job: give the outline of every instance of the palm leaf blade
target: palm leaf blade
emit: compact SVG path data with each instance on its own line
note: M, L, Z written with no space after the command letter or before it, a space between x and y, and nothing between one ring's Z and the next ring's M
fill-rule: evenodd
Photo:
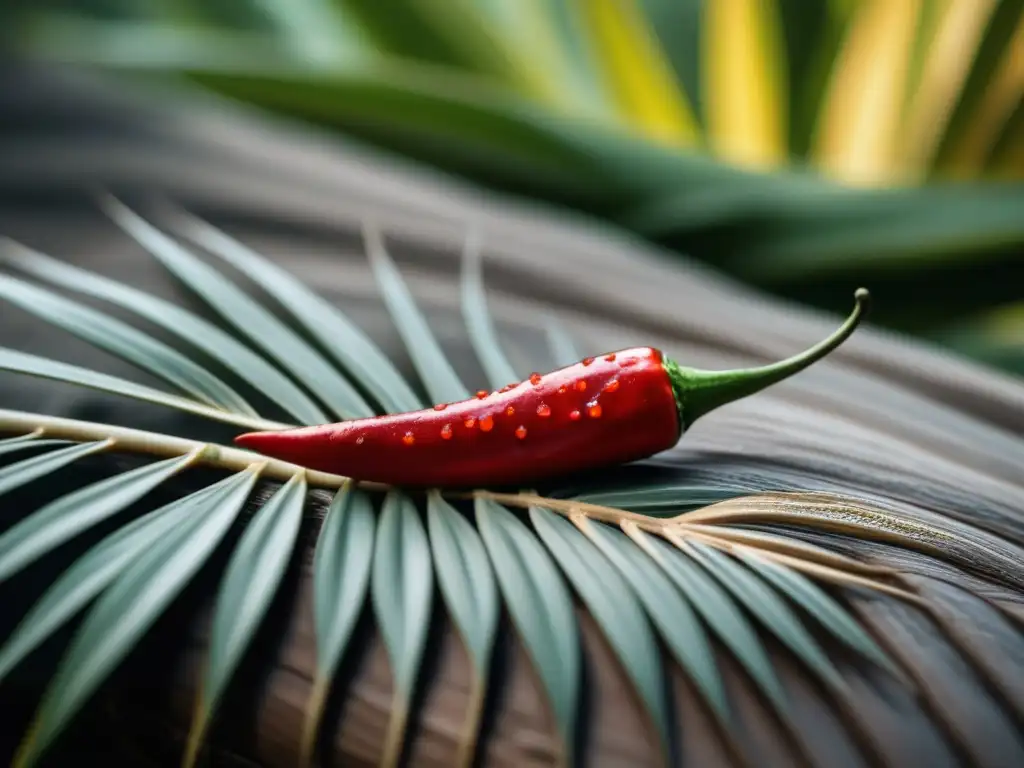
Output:
M182 213L182 229L186 235L214 255L242 271L291 313L295 318L338 362L344 369L360 379L388 411L401 412L415 410L423 405L394 365L365 333L342 313L292 275L220 230L197 218Z
M55 500L17 523L0 535L0 583L34 560L92 526L121 511L185 468L195 460L198 453L194 452L183 457L176 457L146 465L114 477L99 481Z
M279 587L297 538L302 518L307 486L304 474L298 473L282 486L248 523L245 531L235 548L221 584L213 618L207 668L192 724L185 764L194 765L202 739L228 684L239 664Z
M598 623L614 649L619 661L631 679L652 720L662 753L667 760L672 753L672 740L669 733L664 677L659 650L647 618L637 598L625 583L610 577L604 556L599 549L570 523L546 509L530 507L530 517L537 532Z
M106 350L169 382L200 400L214 406L251 416L257 414L246 401L223 382L176 350L121 321L42 288L6 275L0 275L0 296L46 321L78 336L101 348Z
M382 764L393 765L399 760L403 749L408 711L419 671L431 614L433 583L430 550L426 532L413 501L396 491L387 495L379 522L374 556L371 592L375 614L386 644L393 672L395 697Z
M380 232L374 226L365 226L364 233L368 255L383 298L424 385L433 399L438 402L456 401L466 398L469 393L445 355L409 290L397 267L385 249Z
M492 562L499 587L508 610L545 689L561 736L565 761L571 765L573 752L581 683L581 659L578 630L572 599L563 579L548 553L524 524L504 507L479 497L474 504L477 526Z
M163 406L198 415L213 420L234 425L258 429L271 429L287 426L240 413L235 413L212 407L196 401L174 395L124 379L73 365L7 348L0 347L0 369L17 373L64 382Z
M233 481L198 507L195 521L171 533L131 564L107 590L85 618L60 664L40 705L33 728L21 746L15 764L19 768L33 766L110 672L138 642L146 631L203 565L224 536L251 492L258 475L257 470L247 470L234 475Z
M866 631L835 601L808 578L789 569L767 561L754 555L742 554L741 558L752 570L786 594L819 622L821 626L849 647L887 669L893 669L893 663Z
M586 521L584 531L621 574L639 598L646 611L683 669L687 671L721 723L728 725L730 718L724 687L707 636L694 611L668 578L641 549L622 535L602 524Z
M686 553L661 540L645 537L649 545L648 552L655 553L655 560L683 593L721 641L732 652L773 705L780 711L785 711L785 695L762 644L753 629L726 592L697 566Z
M319 407L287 377L261 357L213 324L172 303L98 274L58 260L11 241L0 241L0 258L41 279L45 279L70 289L80 291L124 307L186 340L219 361L252 386L280 405L301 423L308 424L324 423L327 418Z
M348 418L370 416L374 412L354 387L327 363L321 355L268 311L221 274L200 260L185 248L115 199L105 199L105 208L112 219L170 271L185 283L226 320L294 375L308 383L311 390L338 415Z
M499 602L493 573L483 543L471 524L435 491L430 494L427 501L428 529L438 583L453 620L468 650L474 671L473 689L470 696L468 725L462 746L464 754L459 764L470 764L489 674L489 666L499 615Z
M140 554L156 544L184 520L186 525L193 509L208 496L218 491L233 478L230 477L150 512L109 535L81 557L56 580L25 616L0 650L0 680L27 655L111 583Z
M468 234L464 248L461 292L462 314L472 345L492 388L496 389L518 380L518 376L501 349L488 307L483 280L480 235L474 231Z
M692 540L690 546L694 553L694 559L698 562L727 589L766 627L800 659L834 689L844 687L839 674L815 640L779 596L734 560L714 548Z
M0 470L0 494L6 493L38 478L56 471L81 458L109 448L112 444L108 439L71 446L34 457L7 466ZM4 452L31 447L33 445L20 443L9 447Z
M365 602L369 586L373 560L376 518L370 497L346 485L335 494L318 538L314 562L314 619L317 649L317 666L313 692L308 703L302 748L304 766L311 763L318 729L331 680L339 664Z

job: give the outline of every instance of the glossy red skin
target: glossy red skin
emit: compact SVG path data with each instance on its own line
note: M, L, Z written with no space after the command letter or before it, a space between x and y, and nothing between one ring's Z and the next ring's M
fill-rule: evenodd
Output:
M659 351L651 348L634 348L596 357L514 385L511 389L427 410L276 432L250 433L235 440L244 447L306 467L368 481L404 486L453 487L519 484L563 474L638 460L674 446L680 437L679 419L674 394ZM494 424L488 432L480 427L488 416ZM447 425L452 437L442 437ZM543 405L551 411L545 418Z

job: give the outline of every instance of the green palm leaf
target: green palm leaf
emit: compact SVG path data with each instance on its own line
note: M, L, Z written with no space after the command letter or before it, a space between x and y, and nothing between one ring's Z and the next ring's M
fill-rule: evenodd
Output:
M260 429L273 429L281 425L252 416L210 407L200 402L173 395L117 377L76 366L14 350L0 347L0 370L65 382L160 405L195 414L209 419L239 426Z
M290 312L302 326L343 368L354 376L391 412L403 412L422 407L420 400L392 363L369 337L342 313L290 274L219 230L192 216L180 216L182 229L190 238L246 275Z
M586 522L581 529L618 570L637 596L679 663L691 676L721 722L728 726L730 715L724 688L708 638L693 609L669 579L643 551L620 534L601 524Z
M6 493L39 478L56 471L79 459L110 448L114 442L110 440L99 440L99 441L69 446L60 450L53 451L0 468L0 494ZM3 445L3 454L28 448L52 445L52 441L36 440Z
M173 532L137 558L110 586L85 618L60 664L40 705L36 720L15 761L16 768L28 768L34 765L106 677L135 645L210 556L228 530L256 482L258 472L246 471L235 476L232 482L196 506L194 520Z
M303 764L308 765L312 761L317 733L331 682L350 639L368 591L373 560L376 519L370 498L365 494L346 485L337 492L330 506L317 542L314 565L314 619L317 643L317 666L313 692L308 704L303 740Z
M842 689L844 685L837 671L815 640L780 596L730 557L698 541L689 541L692 558L715 578L753 615L824 681L834 689Z
M196 509L207 499L232 481L230 477L148 513L110 534L81 557L56 580L32 608L0 649L0 681L31 652L99 594L141 554L157 544L179 526L188 525Z
M427 501L428 529L438 583L447 606L469 652L474 668L474 689L470 694L467 732L463 740L459 765L471 765L476 741L476 733L482 713L492 651L499 618L499 605L494 576L483 543L472 525L435 491L430 494Z
M197 703L184 764L195 765L203 737L226 689L279 587L298 535L308 486L301 472L287 482L259 511L248 524L244 533L237 544L222 581L213 618L207 668Z
M115 354L156 375L208 404L249 416L256 416L255 411L244 399L207 371L177 351L121 321L51 292L12 277L0 275L0 296L28 311Z
M535 507L530 509L530 518L537 532L601 627L632 681L652 720L660 751L667 761L672 754L673 746L668 720L663 670L655 639L636 595L622 582L610 576L600 550L577 531L571 524L547 510Z
M785 695L768 657L755 632L728 594L700 569L689 556L663 541L646 537L648 551L669 577L684 594L723 644L730 649L776 709L782 711L786 709Z
M104 207L117 224L133 237L166 267L198 294L229 323L263 349L289 371L306 382L310 389L338 415L347 418L369 416L374 412L354 387L325 361L320 354L266 310L220 274L115 199L104 199Z
M278 404L302 423L321 423L327 420L322 410L294 383L266 361L212 323L167 301L100 275L60 261L11 241L0 241L0 259L43 280L48 280L69 289L83 292L126 308L155 324L189 342L226 366L234 373Z
M410 704L420 668L432 607L433 582L431 568L431 554L426 532L414 504L408 497L392 491L386 498L377 531L371 588L374 610L387 647L393 670L394 698L382 765L395 765L401 759Z
M479 497L476 501L476 523L493 564L496 577L508 610L545 689L562 741L563 759L571 765L575 749L576 727L579 717L581 674L581 658L577 624L570 594L551 556L528 528L506 508Z
M8 579L16 572L41 556L82 532L131 505L194 462L199 454L194 452L185 456L156 462L93 484L60 498L20 521L0 535L0 583Z
M463 271L461 296L463 318L474 349L492 388L496 389L519 380L519 377L501 350L488 308L483 281L479 236L474 232L469 232L464 248Z

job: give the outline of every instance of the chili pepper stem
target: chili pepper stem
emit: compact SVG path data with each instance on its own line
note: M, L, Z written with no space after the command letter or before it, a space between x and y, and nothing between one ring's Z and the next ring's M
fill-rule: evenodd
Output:
M855 293L855 307L846 321L831 336L800 354L776 363L755 368L719 371L708 371L684 367L665 357L663 364L670 380L679 413L681 430L687 430L697 419L718 407L756 393L803 370L835 349L853 333L868 309L870 298L868 290L860 287Z

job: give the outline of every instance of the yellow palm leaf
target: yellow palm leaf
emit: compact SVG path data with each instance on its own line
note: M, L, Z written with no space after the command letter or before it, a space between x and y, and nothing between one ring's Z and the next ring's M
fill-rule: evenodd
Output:
M971 2L955 2L947 3L924 59L921 76L916 92L911 95L905 131L903 136L900 163L908 174L923 176L929 168L971 68L975 54L986 25L996 6L995 0L971 0ZM994 131L999 127L989 125Z
M788 103L784 56L777 5L773 0L732 0L728 2L710 2L703 5L703 60L705 117L709 142L719 156L738 164L755 167L771 167L781 165L788 158L787 129Z
M700 132L687 96L680 86L657 37L635 0L574 0L574 7L581 31L588 40L594 59L623 119L636 130L654 140L679 145L692 145L698 142Z
M815 138L814 157L820 168L829 175L852 184L865 185L890 183L897 179L894 162L899 146L897 142L915 36L922 7L921 0L864 0L856 8L841 50L836 60L825 96Z

